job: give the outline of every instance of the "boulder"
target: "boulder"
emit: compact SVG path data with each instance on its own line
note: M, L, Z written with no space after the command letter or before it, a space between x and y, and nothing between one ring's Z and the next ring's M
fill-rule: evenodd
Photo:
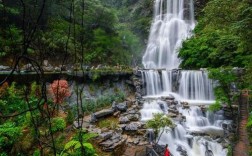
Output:
M121 103L120 103L116 105L117 110L122 111L127 111L127 103L125 102Z
M111 138L113 135L113 131L107 131L109 132L104 132L100 134L99 135L97 139L95 140L99 143L101 143L101 142Z
M140 127L141 129L142 124L139 122L131 122L130 124L126 125L125 130L128 131L137 131Z
M111 115L115 112L114 111L113 109L104 109L95 113L94 114L96 118L100 118L105 117L109 115Z
M138 121L140 117L138 114L131 114L126 117L131 121Z
M118 117L120 115L120 111L116 111L113 115L114 117Z
M127 116L125 117L120 117L119 119L119 123L122 124L128 123L130 121Z

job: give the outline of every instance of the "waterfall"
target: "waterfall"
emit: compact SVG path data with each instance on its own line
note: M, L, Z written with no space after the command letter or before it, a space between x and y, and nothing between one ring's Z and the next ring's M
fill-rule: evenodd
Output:
M192 0L191 1L189 5L186 9L189 10L189 17L185 18L184 16L185 12L184 4L184 0L156 0L154 7L154 17L150 32L147 48L145 53L143 57L143 64L145 68L155 68L153 69L162 68L167 68L171 69L178 68L180 61L177 56L177 50L181 45L182 41L191 35L191 32L195 25L194 20L194 15L193 4Z
M207 72L201 71L183 71L182 70L181 75L179 90L179 95L186 99L201 100L214 100L213 89L213 83L209 78L208 80Z
M201 156L205 155L206 150L211 150L214 156L223 156L227 155L227 149L223 149L222 145L209 136L223 136L224 134L223 124L230 125L231 121L225 120L223 113L221 111L214 113L202 110L196 103L202 105L210 104L214 102L213 87L213 82L209 80L206 71L187 71L178 69L180 62L177 51L181 47L182 41L191 36L191 33L195 25L193 0L155 0L154 7L154 15L149 36L148 43L142 62L145 68L142 72L143 81L145 85L146 91L143 107L140 111L141 115L141 120L144 122L153 118L153 113L162 113L166 115L170 113L174 115L174 111L179 113L173 121L177 126L169 132L163 133L158 143L163 145L168 144L171 152L174 156L188 155L189 156ZM190 107L184 108L182 101L187 101L190 105ZM166 96L169 99L175 98L175 101L171 102L171 100L166 101L162 101ZM181 120L181 118L185 118L185 120Z

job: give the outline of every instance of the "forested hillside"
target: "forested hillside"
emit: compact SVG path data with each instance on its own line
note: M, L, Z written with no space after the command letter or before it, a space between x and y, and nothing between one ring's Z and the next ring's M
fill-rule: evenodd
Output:
M87 0L57 1L52 0L46 1L6 1L4 0L0 2L1 21L0 38L0 55L2 60L6 59L10 61L4 62L5 63L11 64L11 59L16 57L21 54L21 47L25 46L26 53L40 60L54 58L58 59L69 58L65 61L74 63L77 59L87 65L94 65L101 64L114 65L118 63L125 65L135 65L141 63L141 56L147 39L152 13L152 3L150 0L142 2L140 1L121 1L123 2L114 1ZM52 60L61 63L60 61Z
M252 112L251 99L252 81L252 0L246 0L136 0L0 0L0 156L18 155L49 156L83 155L88 156L132 156L139 152L146 152L148 148L155 145L162 154L167 140L172 140L169 146L176 155L188 155L192 156L213 153L223 155L220 151L229 156L236 141L237 122L241 114L239 114L239 97L245 99L242 106L248 121L243 122L244 130L249 132L249 140L252 145ZM142 65L142 57L148 52L147 62L149 66ZM153 35L152 42L147 42L151 31ZM173 132L162 139L162 134ZM163 146L156 146L160 139ZM167 57L176 59L167 61ZM190 130L192 123L194 127Z
M251 64L252 56L252 10L251 1L247 0L240 1L238 0L210 0L199 15L193 37L183 43L183 46L179 53L179 55L182 60L181 68L191 69L225 67L229 66L238 67L247 67Z

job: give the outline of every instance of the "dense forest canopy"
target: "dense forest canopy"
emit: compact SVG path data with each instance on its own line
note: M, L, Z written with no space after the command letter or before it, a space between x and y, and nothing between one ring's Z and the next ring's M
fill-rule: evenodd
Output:
M152 6L152 1L149 0L144 2L136 1L120 1L120 2L92 0L76 0L68 1L64 0L34 1L30 0L18 1L8 1L4 0L0 2L1 21L0 34L0 55L2 59L20 55L22 42L29 42L29 47L27 47L27 52L39 60L49 59L53 57L58 59L71 58L66 61L73 62L80 61L88 65L106 64L111 65L119 64L130 65L135 65L140 63L142 54L148 34L148 30L150 26Z
M0 67L12 66L7 70L11 71L9 76L15 72L17 77L22 74L28 77L31 71L35 71L38 78L37 82L25 82L25 84L19 84L9 81L8 76L0 84L0 155L32 155L36 156L43 155L79 155L96 156L98 147L94 147L90 142L97 134L89 133L79 124L85 115L110 107L115 102L127 107L128 103L137 103L136 109L140 108L138 104L142 103L137 97L141 93L136 92L144 82L133 82L141 76L133 77L131 67L129 76L131 80L126 82L132 86L136 84L140 85L133 89L132 98L137 98L127 101L123 89L116 86L112 87L114 83L103 84L98 73L106 69L111 69L117 72L126 66L136 67L141 66L141 60L145 50L152 21L154 0L0 0ZM190 69L209 68L209 77L218 81L215 90L216 105L212 105L212 110L220 109L222 104L226 104L231 107L236 97L231 91L232 84L238 85L238 89L252 89L252 0L194 0L196 8L196 16L197 24L190 38L183 42L181 49L177 49L181 62L181 69ZM93 95L99 87L103 89L107 87L115 92L97 97L93 99L84 97L85 87L71 77L75 84L71 84L62 75L63 65L70 65L70 75L77 77L79 73L83 74L80 79L89 85L88 90ZM46 83L44 69L46 60L55 67L49 72L58 74L61 79ZM110 119L99 123L103 127L116 129L119 121L114 123ZM71 105L65 101L71 95L76 94L75 101ZM96 68L88 68L89 82L84 77L85 71L81 69L88 66ZM18 70L22 66L29 65L33 66L33 70ZM242 67L241 73L235 73L234 67ZM249 127L251 131L252 119L251 115ZM99 65L107 67L98 69ZM140 113L136 111L138 120ZM120 103L124 101L125 105ZM112 112L117 117L116 113Z
M194 36L183 43L183 46L179 53L179 55L182 60L181 68L194 69L213 67L211 68L232 66L239 67L245 67L251 64L252 56L252 36L252 10L251 1L247 0L240 1L238 0L210 0L207 4L199 16L198 22L196 27L194 31Z

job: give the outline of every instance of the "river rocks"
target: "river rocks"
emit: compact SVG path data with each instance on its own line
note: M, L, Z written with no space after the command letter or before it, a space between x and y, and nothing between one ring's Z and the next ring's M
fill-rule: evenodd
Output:
M96 141L99 143L108 139L112 137L113 135L113 131L107 131L109 132L104 132L100 134L99 135L97 139L96 137Z
M187 156L187 153L185 149L184 150L181 146L177 146L179 147L175 150L179 151L181 156Z
M169 112L167 116L171 118L176 118L178 116L176 114Z
M113 109L104 109L100 111L95 113L94 114L96 118L100 118L105 117L109 115L111 115L115 112L114 111Z
M130 114L127 116L130 121L138 121L140 118L141 117L137 114Z
M120 103L116 105L116 108L117 110L125 112L127 109L127 103L125 102L121 103Z
M119 117L119 116L121 112L120 111L116 111L113 115L115 117Z
M119 122L120 124L124 124L130 122L130 121L126 115L125 117L121 117L119 118Z
M102 142L98 144L102 147L102 149L103 151L110 152L116 149L116 148L120 148L120 146L125 146L126 140L127 140L127 136L125 135L121 135L117 133L112 133L112 137L111 135L107 136L110 138L108 138Z
M125 128L126 131L137 131L140 127L141 129L142 123L140 122L131 122L131 123L126 125Z
M181 102L182 108L185 109L189 109L190 108L189 103L185 102Z

